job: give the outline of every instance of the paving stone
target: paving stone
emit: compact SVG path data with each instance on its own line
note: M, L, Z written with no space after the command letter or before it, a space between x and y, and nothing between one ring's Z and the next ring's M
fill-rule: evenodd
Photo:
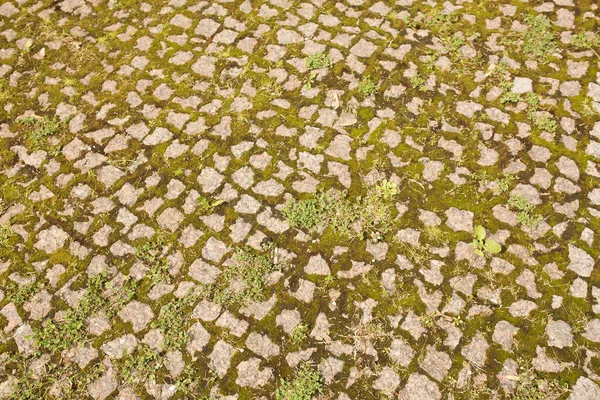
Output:
M445 353L440 351L435 350L434 346L428 346L425 358L421 361L420 366L428 375L441 382L444 378L448 372L452 365L452 361L449 356Z
M411 400L425 399L440 400L442 395L437 385L425 376L417 373L410 375L405 386L400 392L400 398Z
M557 321L549 320L546 329L546 334L548 337L548 345L553 346L559 348L571 347L573 343L572 329L571 326L564 321L559 320Z

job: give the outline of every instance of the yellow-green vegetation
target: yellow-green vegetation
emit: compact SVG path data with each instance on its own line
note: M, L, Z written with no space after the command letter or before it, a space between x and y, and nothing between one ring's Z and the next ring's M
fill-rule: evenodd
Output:
M536 228L539 222L543 221L543 217L535 212L535 208L526 198L519 194L512 194L508 200L508 205L514 208L518 211L517 216L517 220L519 224L526 226L532 229Z
M203 196L199 196L197 200L197 208L198 212L202 215L207 215L212 213L216 207L224 203L224 200L219 199L213 200L207 198Z
M134 384L143 382L154 381L158 372L164 367L164 356L158 353L145 344L140 344L132 354L125 356L119 370L123 380L129 384Z
M236 249L235 261L230 265L222 267L222 271L215 283L204 286L202 296L209 298L213 301L220 304L246 304L253 302L265 300L269 287L267 279L268 275L282 268L282 265L276 262L276 256L277 248L270 246L265 246L264 251L261 253L255 251L248 247L240 248Z
M289 202L282 212L288 223L293 227L309 230L323 224L331 227L337 234L351 238L367 238L367 235L376 240L381 240L383 235L389 231L393 225L393 200L399 191L396 184L387 180L382 180L379 184L369 188L366 195L350 199L343 193L338 192L318 193L307 199Z
M164 248L165 248L163 239L159 237L158 239L146 241L135 248L136 257L143 261L148 265L149 269L147 276L150 282L150 286L153 286L159 283L169 283L172 281L172 277L169 272L170 267L165 255L163 253Z
M88 336L85 326L85 322L87 318L103 308L108 304L108 299L103 294L108 278L108 274L102 273L93 276L87 280L87 288L83 297L74 308L67 310L62 321L46 320L41 329L36 331L34 337L37 345L43 350L54 352L68 349L83 342Z
M185 346L189 340L189 336L186 329L190 318L187 317L198 297L190 294L182 298L175 298L165 305L161 307L158 318L153 321L152 327L157 328L163 333L163 344L169 349L179 349Z
M596 51L595 47L600 47L600 33L594 33L590 32L589 34L580 33L573 36L572 41L573 45L577 48L581 49L592 50L597 57L600 58L600 54Z
M513 400L557 400L563 398L563 394L567 393L567 388L555 380L544 379L539 377L534 373L530 371L521 374L517 377L518 381Z
M305 61L309 74L305 81L304 87L308 90L311 89L315 82L317 77L317 72L313 70L331 67L333 64L331 57L321 52L319 52L306 57Z
M463 34L455 33L452 35L447 37L443 37L441 40L444 46L444 50L449 53L451 56L455 57L459 56L459 50L462 46L467 43L462 35Z
M156 382L164 380L168 375L165 353L162 351L157 351L147 345L143 343L138 345L134 351L130 354L124 354L122 358L116 362L120 380L125 384L134 387L142 386L148 382ZM207 400L211 400L214 398L203 394L208 393L214 384L216 377L211 371L207 373L200 371L193 365L187 365L181 374L173 379L169 377L169 381L175 385L176 393L184 398L189 398Z
M447 235L441 227L436 225L428 225L423 229L423 233L428 242L434 244L443 244L447 242Z
M426 81L426 79L419 75L416 75L409 78L409 82L412 87L419 90L423 91L425 90L425 86L424 85Z
M5 102L10 96L7 86L8 86L5 80L6 79L0 79L0 102Z
M309 56L305 59L306 65L308 70L321 69L319 68L331 67L333 64L331 57L321 52L319 52Z
M322 378L317 370L304 365L297 373L296 378L291 381L286 380L282 378L280 381L280 385L275 394L275 400L310 400L316 395L322 392L324 384Z
M511 81L507 79L503 79L499 84L499 85L502 90L502 94L499 101L503 104L510 103L516 103L522 100L521 94L512 91L512 87L513 85Z
M307 338L307 336L309 329L308 325L304 323L299 323L290 333L290 338L293 343L299 343L303 341Z
M18 284L11 281L6 286L6 298L10 301L18 305L22 305L28 301L37 293L38 293L42 286L41 282L38 281L34 283L30 284Z
M335 202L330 195L323 193L317 193L311 198L288 203L282 211L283 215L291 226L309 230L314 228L324 223L329 215L334 211Z
M509 191L513 185L514 182L518 181L519 178L515 175L509 174L503 174L501 177L494 179L485 171L478 171L471 174L470 178L481 185L484 186L492 183L493 191L495 195L500 195Z
M494 189L495 194L501 194L506 192L509 191L513 183L514 182L518 180L518 177L514 175L508 174L503 174L502 178L499 178L494 181L496 185Z
M57 119L52 119L48 117L25 117L18 120L18 122L28 128L27 144L33 149L36 150L42 148L46 142L48 138L58 134L65 123Z
M7 246L9 240L14 233L10 225L0 225L0 246Z
M533 93L527 93L525 101L528 103L527 114L528 118L538 129L550 132L551 133L555 133L558 126L557 122L550 116L548 112L540 110L540 102L538 97Z
M487 233L485 228L479 224L474 227L473 237L473 241L470 245L474 248L475 253L480 256L485 256L485 252L492 254L498 254L502 249L501 245L495 241L491 239L487 238Z
M370 76L364 76L361 80L358 87L360 93L365 97L371 96L371 95L375 93L377 88L375 84Z
M108 317L113 318L119 309L136 295L136 282L128 278L120 289L116 290L108 285L110 276L107 272L102 272L87 279L85 283L86 290L83 296L73 308L67 309L60 320L47 319L39 326L34 328L34 338L39 350L54 352L65 350L82 343L88 338L87 329L85 325L86 319L97 312L102 310Z
M118 0L106 2L10 2L2 6L3 44L0 57L0 277L6 283L0 290L0 387L12 400L134 397L213 400L232 397L300 400L348 398L393 398L426 386L432 398L479 399L496 396L524 400L561 399L569 396L552 379L566 382L576 398L583 378L600 375L592 288L599 286L597 273L586 274L589 259L598 260L595 173L597 166L599 16L593 0L566 6L520 1L420 2L400 7L393 2L260 2L174 2ZM510 377L518 392L509 395L502 387L508 358L543 369L545 348L548 363L566 367L562 372ZM510 351L495 336L508 331L514 338ZM243 195L261 208L234 206ZM205 330L196 343L192 331L201 324ZM292 358L303 358L308 365L290 367ZM528 195L528 189L539 194L543 204ZM581 259L581 271L566 271ZM470 366L473 379L462 380ZM354 369L362 375L351 383ZM497 212L502 204L512 212Z
M56 363L46 363L43 374L38 374L31 369L33 360L25 360L16 358L8 360L6 367L15 367L12 371L14 375L19 377L15 384L16 390L6 397L7 400L35 400L55 398L57 399L78 400L88 398L88 387L90 383L99 378L104 370L104 366L100 363L92 365L82 370L74 363L67 366Z
M548 62L548 56L557 50L558 46L555 36L556 36L552 29L552 23L549 18L544 15L539 14L537 15L530 14L525 17L525 23L528 28L524 30L523 37L523 50L528 56L536 59L541 62Z
M306 79L304 85L305 89L310 90L313 86L315 82L317 77L317 73L315 72L310 72L310 73Z

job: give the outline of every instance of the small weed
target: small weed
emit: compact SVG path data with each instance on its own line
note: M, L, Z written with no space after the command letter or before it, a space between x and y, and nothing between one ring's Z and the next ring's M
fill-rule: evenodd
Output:
M452 320L452 324L457 327L460 328L464 327L466 325L466 321L459 315L455 316L454 316Z
M41 148L45 143L48 138L55 135L60 131L64 124L63 122L57 119L51 119L47 117L40 118L38 117L25 117L18 120L20 124L33 129L28 133L28 138L31 144L32 148L37 149Z
M542 131L546 131L551 133L555 133L557 129L558 125L556 121L546 114L538 114L533 121L535 126Z
M393 204L393 198L399 193L396 184L384 179L381 183L368 189L366 196L358 196L354 200L348 199L344 193L332 192L326 194L318 193L313 198L289 203L283 211L283 215L292 227L311 229L322 224L328 224L337 234L351 238L363 238L372 237L377 241L382 239L384 234L388 232L393 224L392 216Z
M474 248L474 252L481 257L485 256L485 251L491 254L495 254L499 253L502 249L501 245L495 241L491 239L486 239L487 234L485 228L479 224L474 227L473 237L474 237L473 241L470 245Z
M465 40L459 33L455 33L451 36L442 38L441 41L444 46L445 51L449 53L454 57L459 57L459 50L462 46L466 44Z
M149 279L151 287L159 283L169 283L172 281L172 277L169 272L170 266L168 262L162 253L164 245L161 239L148 241L140 245L135 248L135 253L138 258L143 261L149 266L149 270L147 276Z
M581 49L591 50L595 53L598 58L600 58L600 55L593 48L600 46L600 34L594 33L587 35L583 33L579 33L573 37L572 42L575 47Z
M273 78L267 76L263 81L258 84L259 93L266 97L268 100L272 100L281 97L283 93L283 89L281 85Z
M304 87L306 90L310 90L316 81L317 73L315 72L310 72L310 73L305 82Z
M558 125L556 121L549 116L547 112L543 112L539 110L540 102L539 98L535 94L530 92L526 96L526 101L528 105L527 112L528 119L539 129L552 133L556 132Z
M580 48L586 49L590 49L596 46L600 46L600 35L595 33L590 34L592 35L587 35L583 33L579 33L573 37L572 42L575 47Z
M321 52L316 53L316 54L308 56L305 60L307 68L309 71L313 70L332 66L333 62L330 56L326 55Z
M312 229L324 223L333 205L332 199L326 193L317 193L313 198L302 200L289 202L281 212L291 227L300 227L307 230Z
M275 394L275 400L309 400L323 391L324 384L323 379L317 370L306 366L303 366L298 372L295 379L292 381L287 381L282 378L278 389Z
M154 321L151 326L158 329L162 332L164 337L163 342L168 349L179 349L186 345L189 340L189 336L187 332L186 326L189 319L186 314L186 312L194 302L197 296L189 295L182 298L175 298L161 308L158 318Z
M157 374L164 365L164 357L160 355L152 349L147 344L141 344L132 355L125 356L119 371L125 383L132 384L154 381Z
M361 94L365 97L366 97L370 96L376 92L376 85L369 76L364 76L358 86L358 89Z
M28 301L37 293L38 293L42 285L39 281L32 284L27 285L23 285L17 284L11 281L8 284L6 288L6 298L10 301L18 305L22 305Z
M7 246L10 239L13 235L14 233L10 225L0 225L0 247L3 246Z
M518 194L514 194L509 197L508 203L510 206L518 210L517 216L517 220L519 224L529 227L531 229L535 229L539 223L543 220L542 216L534 212L534 207L526 198Z
M56 398L75 400L83 399L88 397L88 387L92 382L100 377L104 369L102 363L95 364L82 370L72 364L68 366L51 362L46 364L42 374L34 373L31 367L31 361L26 359L21 358L8 361L15 364L15 368L12 369L12 375L17 377L14 391L5 398L8 400L34 400ZM52 396L49 395L52 388Z
M202 392L205 393L210 392L210 389L214 386L217 381L218 376L211 370L209 370L206 378L199 379L199 372L194 365L187 365L181 375L176 378L175 385L178 393L181 393L186 399L190 398L202 400L218 400L209 394L197 396ZM202 382L202 387L199 386Z
M429 242L440 244L445 243L447 239L446 234L439 226L435 225L428 225L423 229L423 233Z
M512 91L513 84L509 80L503 79L499 85L502 90L502 94L500 97L500 101L502 104L511 103L516 103L522 100L521 95Z
M390 200L399 193L397 184L386 179L383 179L379 184L375 186L375 189L382 198L386 200Z
M293 343L299 343L303 341L307 338L309 328L307 324L301 323L299 323L290 333L290 338Z
M520 101L521 101L521 94L510 91L506 91L508 92L504 92L500 98L500 102L503 104L510 103L516 103Z
M567 388L555 380L550 380L539 378L532 372L526 372L518 376L518 381L513 400L557 400L562 397L563 394L567 392Z
M34 333L34 338L37 345L43 350L54 352L68 349L84 341L87 337L85 322L87 317L104 308L108 303L108 299L102 295L108 280L108 273L100 273L88 279L87 290L83 297L74 308L67 311L63 321L56 322L52 320L48 320L43 326Z
M458 15L453 13L447 14L442 12L441 8L432 8L429 12L425 14L423 19L420 21L423 28L432 30L436 30L443 35L447 33L451 28L454 22L458 20Z
M204 196L200 196L199 198L198 196L197 202L198 212L203 215L211 214L215 208L224 203L225 201L220 199L216 200L210 200Z
M240 279L244 284L245 288L236 294L235 299L244 303L252 301L260 301L264 300L267 286L267 275L281 268L278 264L275 264L269 255L257 253L248 248L237 249L235 262L223 272L223 276L230 282Z
M471 174L470 177L473 181L477 182L481 185L485 185L490 182L490 178L487 172L485 171L478 171Z
M235 260L232 265L225 266L223 272L219 275L219 279L214 283L203 287L200 296L205 298L209 298L214 302L220 304L246 304L253 302L262 301L266 296L268 286L267 277L270 273L280 269L281 265L275 262L277 249L266 246L265 249L273 252L269 254L261 253L256 252L250 248L240 248L236 250Z
M419 75L416 75L409 78L409 82L412 87L419 90L423 91L425 90L425 86L424 85L426 81L427 80L423 78Z
M525 53L541 62L547 62L547 56L557 50L558 46L555 38L555 34L552 31L552 23L549 18L543 15L527 15L525 18L525 24L529 26L524 32L523 41L524 39L523 49Z
M495 180L496 185L494 189L495 194L501 194L507 192L510 188L512 183L519 179L514 175L508 174L504 174L503 177Z

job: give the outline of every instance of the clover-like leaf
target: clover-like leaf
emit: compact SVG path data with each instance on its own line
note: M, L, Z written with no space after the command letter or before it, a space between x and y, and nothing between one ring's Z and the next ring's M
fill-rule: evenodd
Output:
M475 249L474 251L476 255L478 255L482 257L484 257L484 255L483 251L479 250L480 249Z
M492 254L496 254L499 253L502 249L501 245L495 241L490 239L487 239L484 245L485 250Z
M480 225L476 225L474 228L474 237L479 240L481 240L485 239L486 235L486 231L484 227Z

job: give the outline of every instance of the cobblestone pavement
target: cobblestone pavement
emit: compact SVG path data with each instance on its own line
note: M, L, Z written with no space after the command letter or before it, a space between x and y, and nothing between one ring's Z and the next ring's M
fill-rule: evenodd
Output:
M235 399L318 400L377 399L428 400L451 399L600 400L600 8L594 0L394 0L270 0L147 0L2 0L0 12L0 399Z

